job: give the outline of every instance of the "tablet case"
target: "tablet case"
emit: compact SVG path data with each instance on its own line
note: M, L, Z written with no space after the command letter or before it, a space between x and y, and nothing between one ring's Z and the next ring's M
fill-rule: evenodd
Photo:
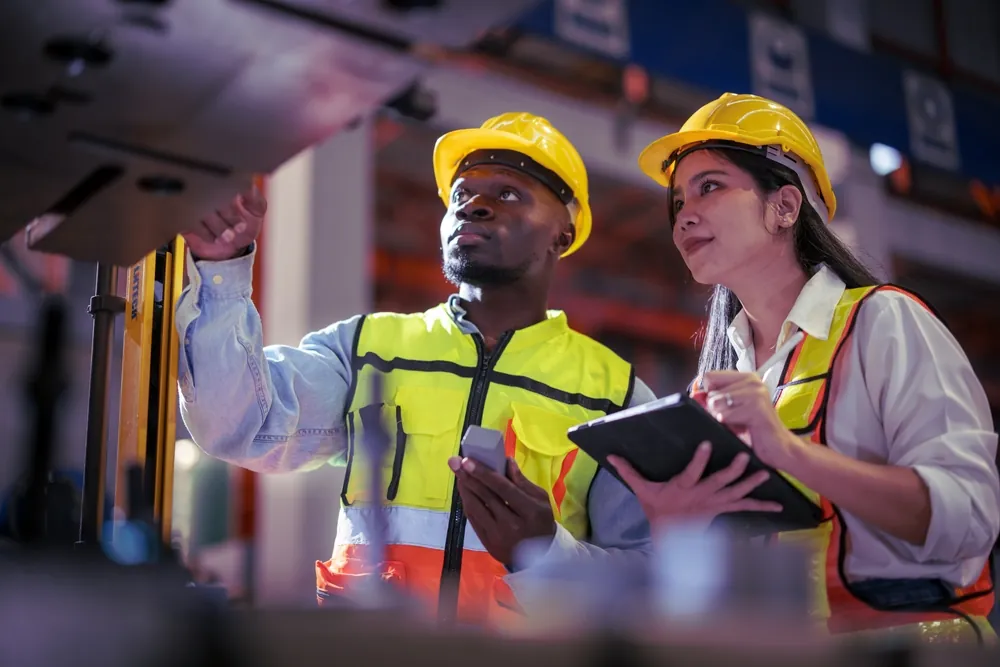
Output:
M822 510L778 472L761 462L743 441L686 394L678 393L643 405L628 409L575 426L568 431L568 438L621 481L625 483L607 460L607 455L616 455L626 460L648 480L660 482L667 481L684 470L690 462L698 445L706 440L712 442L712 452L704 477L727 467L740 452L747 452L751 457L742 479L760 470L768 470L772 473L768 480L753 491L749 497L781 503L783 509L780 513L758 512L739 512L720 515L717 521L742 534L751 536L816 527L822 520Z

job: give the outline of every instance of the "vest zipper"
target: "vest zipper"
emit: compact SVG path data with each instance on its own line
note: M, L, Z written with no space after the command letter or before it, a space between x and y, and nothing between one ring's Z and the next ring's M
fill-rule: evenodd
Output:
M453 487L453 497L445 542L442 575L439 593L438 615L441 620L452 622L456 618L459 593L459 588L465 532L466 519L456 481ZM471 386L469 399L463 425L459 437L464 435L470 425L481 425L489 382L489 373L495 366L504 348L514 333L506 331L500 338L492 353L488 353L485 349L481 335L473 333L473 340L477 348L478 366Z

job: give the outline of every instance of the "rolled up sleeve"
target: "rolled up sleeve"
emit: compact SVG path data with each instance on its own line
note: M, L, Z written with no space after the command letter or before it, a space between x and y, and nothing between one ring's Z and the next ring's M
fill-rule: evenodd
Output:
M899 542L897 547L916 563L962 563L963 586L973 582L980 572L1000 533L1000 484L996 467L997 439L986 395L961 347L941 321L915 300L899 293L878 293L863 311L858 325L868 332L862 351L863 359L873 360L864 366L872 371L866 379L871 398L879 408L889 449L889 464L914 468L928 488L931 505L931 520L925 543L919 546Z
M343 458L346 443L343 425L346 398L351 379L350 361L358 317L306 335L298 346L263 346L262 321L250 297L254 253L248 256L221 262L194 262L189 255L187 267L189 281L178 302L175 322L182 341L178 378L181 415L195 442L210 456L259 472L285 472L311 469Z

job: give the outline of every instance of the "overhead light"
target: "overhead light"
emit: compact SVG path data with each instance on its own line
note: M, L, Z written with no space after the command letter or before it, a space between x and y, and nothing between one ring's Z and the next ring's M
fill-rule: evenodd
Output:
M902 164L902 155L898 150L890 146L879 143L875 143L871 146L869 155L872 170L879 176L885 176L899 169Z

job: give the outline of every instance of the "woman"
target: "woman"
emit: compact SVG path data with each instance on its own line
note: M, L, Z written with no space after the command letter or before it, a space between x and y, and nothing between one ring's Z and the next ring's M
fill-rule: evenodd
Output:
M916 629L933 641L964 641L993 635L984 618L994 602L988 558L1000 528L1000 489L995 462L997 440L985 394L960 347L934 313L916 295L879 282L827 228L837 205L818 145L805 124L788 109L758 96L727 94L696 112L679 131L648 145L638 160L645 173L669 190L673 240L697 283L716 285L698 370L707 410L747 440L759 458L792 479L823 507L825 521L806 538L826 589L815 610L833 633L878 629ZM654 523L744 510L775 511L781 508L747 497L762 477L738 481L746 462L736 461L729 469L703 479L707 442L683 474L664 484L648 483L623 461L614 461ZM759 377L754 370L800 330L805 335L783 360Z

